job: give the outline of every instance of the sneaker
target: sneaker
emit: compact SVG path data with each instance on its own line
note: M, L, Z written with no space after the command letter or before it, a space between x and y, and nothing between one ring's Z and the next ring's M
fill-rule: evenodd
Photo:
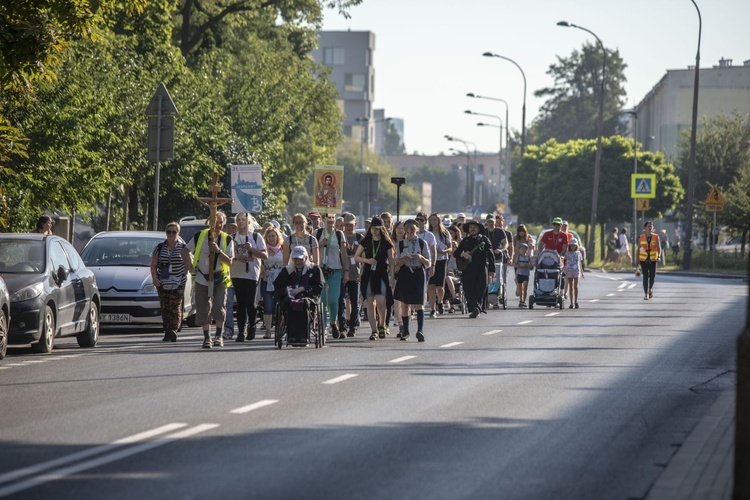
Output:
M480 313L480 309L475 307L469 315L470 318L476 318Z
M578 309L579 308L579 304L577 303L575 303L575 309Z
M170 341L170 332L166 331L162 340L163 342L167 342Z
M525 307L524 306L524 305L523 301L519 301L518 307L521 308Z
M269 333L265 333L263 337L265 339L271 339L272 337L273 336Z
M444 314L444 307L443 303L437 303L437 310L440 315Z
M574 304L572 302L569 306L570 309L573 309L574 308Z
M378 337L381 339L385 339L386 337L386 331L385 327L378 327Z
M376 331L374 331L369 338L369 340L374 341L372 340L377 340L378 336L378 332Z
M354 327L351 327L348 332L347 335L347 337L355 337L356 333L356 331Z
M649 300L649 296L647 295L645 295L643 300Z
M330 326L331 334L334 339L338 339L340 337L340 333L335 323L332 323Z
M436 312L437 311L433 310L429 313L429 318L432 319L434 319L436 316Z
M420 342L424 342L425 340L425 338L423 332L419 331L416 333L416 337L419 343Z
M224 328L221 337L224 339L232 339L234 336L234 330L229 328Z
M410 337L410 335L409 333L405 333L405 334L400 335L400 340L403 341L408 341Z
M256 332L255 328L251 328L253 329L248 329L247 335L246 336L246 340L251 341L249 340L253 340L256 336Z
M399 326L399 331L397 335L396 334L396 338L401 338L403 334L403 327L401 326Z
M243 333L239 333L236 338L235 341L236 342L244 342L246 339L245 335Z

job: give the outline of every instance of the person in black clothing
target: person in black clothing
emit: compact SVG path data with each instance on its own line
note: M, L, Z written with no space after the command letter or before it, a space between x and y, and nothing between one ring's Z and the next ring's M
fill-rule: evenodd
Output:
M296 246L291 251L293 265L284 267L274 281L275 297L286 315L287 343L293 346L304 346L308 344L310 331L309 318L309 311L319 303L324 281L322 270L315 264L309 261L306 247Z
M358 247L355 254L355 262L363 264L360 286L367 309L367 317L372 330L370 340L384 339L386 335L386 308L392 307L393 303L392 289L395 283L394 274L394 246L380 218L373 216L367 234Z
M488 282L488 272L491 280L495 272L495 260L490 241L484 234L484 227L478 221L471 221L464 224L464 232L468 234L463 239L454 253L459 269L466 266L462 271L461 282L466 295L467 307L471 311L470 317L475 318L479 315L482 302Z

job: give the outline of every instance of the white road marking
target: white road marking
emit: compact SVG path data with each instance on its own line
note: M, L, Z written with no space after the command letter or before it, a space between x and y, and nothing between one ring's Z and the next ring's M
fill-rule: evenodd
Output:
M492 335L497 333L501 333L503 331L501 330L491 330L491 331L483 333L482 335Z
M12 363L8 364L4 364L4 367L15 367L26 366L25 363Z
M412 356L405 356L388 361L391 363L398 363L412 359L416 358L418 356Z
M517 323L519 325L523 325L528 324L533 322L533 320L527 320Z
M608 294L605 296L612 297L610 296L614 296L617 294L611 293L609 294Z
M243 414L267 406L274 404L279 402L279 400L264 400L242 407L230 411L230 413L237 414Z
M446 344L439 346L442 348L447 348L452 347L463 344L463 342L454 342Z
M618 287L618 291L620 289L623 289L628 286L628 283L626 282L621 283Z
M559 310L558 312L554 312L544 315L548 317L555 316L559 314L560 314Z
M589 300L588 302L593 302L591 303L595 302L597 302L600 300L598 299L591 299L593 300Z
M45 363L50 360L48 359L41 359L37 360L26 360L25 363L28 364L32 364Z
M340 376L323 382L323 384L334 384L353 378L358 376L358 374L347 374Z
M628 287L628 289L631 289L636 287L638 285L635 283L631 283Z
M139 433L114 441L114 442L90 448L76 453L13 471L0 475L0 484L14 480L24 476L36 474L44 470L73 462L98 454L102 453L126 444L132 444L164 433L173 431L187 426L189 424L183 423L172 423L150 430Z
M0 366L0 370L6 369L10 368L7 366Z
M135 446L123 449L119 451L65 468L17 483L0 489L0 497L5 496L25 490L38 485L63 478L76 473L103 465L161 446L168 444L177 440L187 438L214 428L218 427L220 424L200 424L200 425L148 442Z

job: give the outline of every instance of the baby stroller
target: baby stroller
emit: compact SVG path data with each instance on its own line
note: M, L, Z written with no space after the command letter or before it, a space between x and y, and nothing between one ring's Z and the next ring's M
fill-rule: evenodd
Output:
M554 250L545 249L538 254L536 265L534 273L533 292L529 299L529 309L533 309L536 304L551 307L557 307L562 310L564 305L563 300L564 281L562 275L562 270L561 259L558 253Z

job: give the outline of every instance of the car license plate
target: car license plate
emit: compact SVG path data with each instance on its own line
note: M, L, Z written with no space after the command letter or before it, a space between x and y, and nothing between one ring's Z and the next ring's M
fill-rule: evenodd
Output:
M131 323L131 316L128 314L115 314L110 313L106 314L101 314L101 322L108 323Z

